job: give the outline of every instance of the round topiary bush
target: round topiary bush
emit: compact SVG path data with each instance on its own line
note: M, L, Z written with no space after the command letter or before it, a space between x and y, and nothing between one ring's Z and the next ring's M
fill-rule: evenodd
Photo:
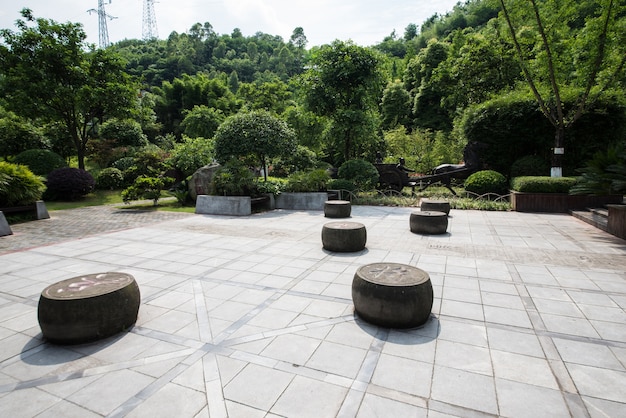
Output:
M372 163L362 159L353 159L345 162L339 167L338 174L338 178L348 180L355 184L356 187L363 190L369 190L375 187L378 181L379 175L378 171Z
M489 193L506 194L508 189L508 184L504 175L492 170L482 170L484 171L479 171L469 176L465 181L464 186L467 191L480 195Z
M67 165L64 159L56 153L52 151L44 149L32 149L30 150L26 150L15 156L13 163L18 164L26 165L34 174L44 176L58 168L66 167Z
M534 155L528 155L518 159L511 165L510 176L511 178L523 176L546 176L550 170L549 164L541 157Z
M109 167L104 169L99 172L96 178L96 188L103 190L110 190L121 189L124 185L124 178L123 173L118 169L113 167Z
M0 161L0 207L6 207L26 205L40 200L46 187L41 178L33 173L27 166L14 164L2 161Z
M48 176L46 182L47 188L46 195L46 199L51 200L74 200L86 195L94 190L95 181L91 174L84 170L76 168L65 167L52 171Z

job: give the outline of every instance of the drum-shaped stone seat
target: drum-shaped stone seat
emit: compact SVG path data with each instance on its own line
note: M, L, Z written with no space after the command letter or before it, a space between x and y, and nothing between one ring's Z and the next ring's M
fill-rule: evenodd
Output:
M364 320L375 325L390 328L411 328L423 325L429 320L433 303L433 289L428 273L416 267L397 263L373 263L359 267L355 273L352 284L352 297L356 313Z
M327 200L324 205L324 213L325 217L332 218L346 218L350 217L351 213L351 202L344 200Z
M355 252L363 250L365 247L367 236L366 228L363 224L355 222L330 222L323 225L321 236L324 249L335 252Z
M421 211L434 211L443 212L448 216L450 212L450 204L448 200L444 200L421 199L420 205Z
M49 286L42 291L38 306L38 319L44 337L50 342L60 344L77 344L91 341L111 336L122 331L126 331L136 323L140 302L140 292L134 277L129 274L117 272L108 272L79 276L58 282Z
M448 222L448 217L445 212L431 211L425 211L416 211L411 213L410 218L410 228L411 232L421 234L442 234L446 233Z

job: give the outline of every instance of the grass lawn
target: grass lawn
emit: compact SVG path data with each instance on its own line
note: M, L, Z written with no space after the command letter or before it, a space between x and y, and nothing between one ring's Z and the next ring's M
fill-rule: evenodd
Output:
M190 206L181 207L175 199L166 192L164 192L164 196L155 207L152 201L143 201L131 202L124 204L119 190L97 190L80 199L72 201L45 201L46 207L49 211L69 209L91 206L95 206L115 204L119 204L121 209L126 209L155 210L155 211L162 210L181 212L188 212L193 213L196 207Z

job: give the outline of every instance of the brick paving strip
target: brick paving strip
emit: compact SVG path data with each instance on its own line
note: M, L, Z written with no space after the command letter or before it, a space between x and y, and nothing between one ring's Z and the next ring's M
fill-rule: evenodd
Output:
M27 222L11 225L12 235L0 237L0 254L14 251L18 251L39 246L51 244L98 234L145 226L151 224L193 216L191 213L147 210L127 209L117 205L104 205L62 210L50 211L50 218L36 221Z

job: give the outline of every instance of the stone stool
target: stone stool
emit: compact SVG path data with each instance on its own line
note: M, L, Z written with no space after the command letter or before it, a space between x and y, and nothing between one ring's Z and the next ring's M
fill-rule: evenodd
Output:
M140 302L140 295L138 286L133 276L125 273L113 272L108 272L75 277L51 285L42 291L38 306L38 320L44 337L53 343L62 344L78 344L104 338L128 329L136 323Z
M325 217L332 218L346 218L350 217L351 213L351 205L350 201L340 200L330 200L325 202L324 207L324 213Z
M363 250L365 247L367 236L366 228L363 224L355 222L331 222L324 225L321 233L323 248L329 251L338 252L355 252Z
M429 234L442 234L446 233L448 222L448 217L444 212L432 211L416 211L411 213L410 218L410 229L412 233Z
M373 324L390 328L411 328L421 326L427 322L431 313L433 302L433 289L428 273L416 267L397 263L373 263L359 267L356 272L352 284L352 297L356 313L364 320Z
M450 209L450 205L449 201L442 200L421 199L420 205L421 211L434 211L443 212L447 215L449 215Z

